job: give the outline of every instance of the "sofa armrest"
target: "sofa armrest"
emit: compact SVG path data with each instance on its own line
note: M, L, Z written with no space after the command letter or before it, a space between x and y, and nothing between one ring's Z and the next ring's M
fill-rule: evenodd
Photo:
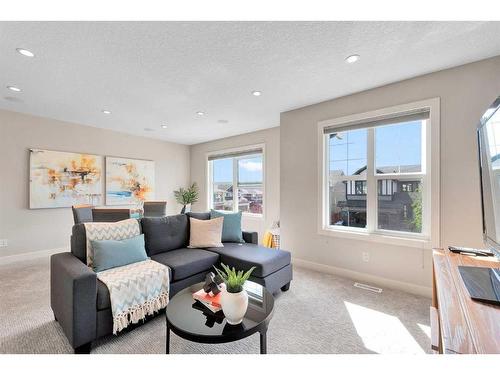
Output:
M256 232L252 232L242 231L242 235L245 242L247 243L258 244L258 233Z
M50 267L50 289L51 307L55 316L73 348L75 348L91 342L96 338L96 324L97 314L96 310L97 290L97 275L80 260L68 252L56 254L51 256Z

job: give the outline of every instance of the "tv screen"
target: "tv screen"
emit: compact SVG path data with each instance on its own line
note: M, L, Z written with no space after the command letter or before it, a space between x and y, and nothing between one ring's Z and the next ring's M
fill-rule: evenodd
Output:
M480 162L481 184L482 207L483 217L483 235L487 246L500 258L500 109L500 96L482 116L478 130L479 156Z

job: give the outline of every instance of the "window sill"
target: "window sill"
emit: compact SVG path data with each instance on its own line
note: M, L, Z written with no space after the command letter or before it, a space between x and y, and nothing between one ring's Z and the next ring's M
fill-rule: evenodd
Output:
M330 228L321 228L317 233L321 235L365 241L410 247L417 248L428 249L432 249L431 241L427 238L421 238L410 236L394 236L389 234L377 233L368 233L362 230L346 230Z

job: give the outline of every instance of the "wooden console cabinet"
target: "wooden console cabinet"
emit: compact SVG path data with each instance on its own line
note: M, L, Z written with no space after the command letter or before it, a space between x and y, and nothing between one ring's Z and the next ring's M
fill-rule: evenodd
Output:
M433 349L436 353L455 354L477 354L500 353L500 307L475 301L471 299L458 271L458 265L486 267L500 267L500 263L493 257L478 257L455 254L443 249L433 249L433 295L430 314L431 318L431 341Z

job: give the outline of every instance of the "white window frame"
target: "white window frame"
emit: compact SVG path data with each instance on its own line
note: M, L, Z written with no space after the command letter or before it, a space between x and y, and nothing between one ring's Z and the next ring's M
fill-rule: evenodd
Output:
M440 176L439 172L440 164L440 98L432 98L415 102L381 109L377 110L318 122L318 234L323 235L370 241L428 249L440 246ZM421 109L429 109L429 118L422 130L423 141L422 150L422 173L375 174L373 170L375 166L374 157L374 128L368 130L367 169L366 177L367 183L367 228L336 226L329 225L329 186L328 139L323 132L325 128L345 127L348 123L369 121L406 114ZM422 180L423 187L422 198L422 233L415 233L378 229L377 207L378 203L377 188L379 179L386 179L393 177L414 177ZM365 179L360 176L348 176L347 180Z
M262 192L263 196L262 201L262 214L246 212L242 212L242 215L248 218L263 219L265 218L266 206L266 157L265 144L253 144L239 147L206 152L206 173L207 195L207 211L213 208L213 196L212 165L210 162L209 157L221 155L248 151L258 149L262 149ZM232 157L237 161L233 163L233 210L228 212L238 212L238 160L248 158L250 155L246 155L239 157Z

